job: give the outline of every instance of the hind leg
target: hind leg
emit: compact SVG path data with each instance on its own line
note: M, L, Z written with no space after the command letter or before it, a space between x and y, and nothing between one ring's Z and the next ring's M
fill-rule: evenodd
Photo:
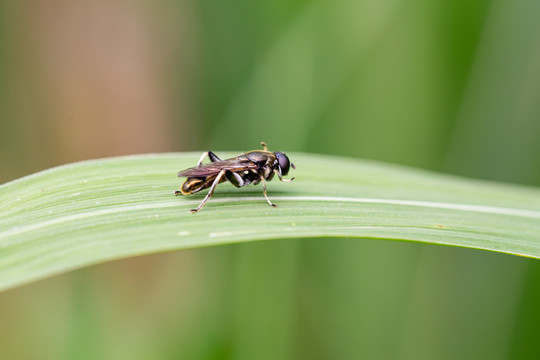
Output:
M201 165L204 160L206 156L208 156L211 162L221 161L221 159L211 151L210 151L203 153L203 154L197 164L197 167L201 166Z
M205 204L213 194L216 186L220 183L221 178L225 175L225 170L221 170L217 176L216 177L208 193L199 206L195 209L191 209L190 211L191 213L195 213L199 211Z

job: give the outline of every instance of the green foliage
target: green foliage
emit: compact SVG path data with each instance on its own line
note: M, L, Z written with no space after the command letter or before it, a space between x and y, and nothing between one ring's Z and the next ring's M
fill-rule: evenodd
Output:
M304 161L294 151L370 159L483 179L540 186L540 101L539 1L322 0L230 1L190 0L145 2L48 2L0 1L0 183L61 164L116 155L173 151L253 149L261 140ZM352 359L538 359L540 260L487 251L351 237L341 238L311 237L215 246L109 261L0 293L0 359L195 359L199 360ZM402 171L387 177L379 176L386 166L367 163L358 189L347 184L347 194L333 194L329 184L337 178L322 171L319 160L315 167L325 193L305 196L401 200L468 205L469 211L372 202L363 203L286 200L309 189L311 169L298 162L297 181L290 184L270 183L270 195L280 206L271 210L263 200L260 186L237 190L224 183L200 215L187 213L203 196L176 198L171 193L180 185L173 172L196 161L198 155L172 162L153 180L126 176L130 169L118 169L126 181L105 181L117 169L108 169L95 193L82 190L100 183L79 183L76 189L60 194L47 191L63 183L52 176L52 186L42 187L28 179L8 185L15 195L18 185L31 186L22 200L0 206L26 206L1 235L50 219L49 226L34 229L32 241L9 238L9 246L0 248L0 269L16 269L1 276L4 289L45 276L43 265L60 272L85 264L66 262L77 251L100 262L121 256L157 251L161 241L138 223L156 224L156 236L168 227L176 229L169 247L179 249L178 229L195 220L209 233L224 211L234 223L263 211L267 231L274 219L283 219L276 232L284 236L284 215L302 208L329 216L365 210L352 233L382 236L383 227L367 229L389 213L386 231L415 236L440 235L455 240L517 253L532 251L538 231L531 216L537 211L535 190L415 172L419 177L417 192ZM99 204L107 210L95 219L109 238L97 238L77 226L92 225L81 215L98 214ZM130 248L117 240L144 237L149 248ZM51 242L37 238L54 230L73 241ZM377 193L369 179L396 180L395 191L381 184ZM79 212L68 221L58 223L61 209ZM95 204L112 189L118 195L105 203ZM445 183L434 187L426 186L427 177ZM445 212L454 215L420 227ZM11 208L0 214L1 225L12 212ZM20 279L22 269L35 275ZM120 226L122 216L133 230ZM391 226L416 220L412 226ZM455 229L434 227L454 223ZM481 241L488 231L493 241ZM154 189L157 177L165 182ZM474 230L489 223L490 229ZM45 249L45 243L61 247Z
M269 195L278 206L275 210L267 205L259 187L236 189L227 184L220 185L214 196L200 213L191 214L188 210L198 204L204 195L176 198L172 192L179 187L176 171L194 164L198 157L193 154L174 154L122 157L76 163L52 169L11 182L0 187L0 247L0 290L80 267L109 260L163 251L269 239L323 237L350 237L421 241L428 243L461 246L540 258L540 191L530 188L495 184L370 162L334 157L292 153L291 158L298 167L291 172L297 179L291 183L269 182Z

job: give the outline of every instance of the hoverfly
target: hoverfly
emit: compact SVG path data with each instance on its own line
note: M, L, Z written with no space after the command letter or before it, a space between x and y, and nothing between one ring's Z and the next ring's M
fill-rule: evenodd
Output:
M193 213L199 211L213 194L217 184L228 181L238 188L250 184L256 185L261 182L263 186L263 193L269 205L273 207L277 206L270 201L267 195L266 188L266 181L271 181L275 173L278 175L280 181L289 182L295 178L283 179L283 176L288 174L290 167L295 168L294 164L290 162L287 156L281 152L271 152L267 150L267 145L262 141L263 151L252 151L245 153L233 158L222 160L216 155L210 151L203 153L196 167L192 167L179 172L177 177L185 177L187 178L181 187L181 191L175 191L175 195L190 195L205 189L210 188L209 192L198 207L189 211ZM201 164L207 155L210 159L211 163Z

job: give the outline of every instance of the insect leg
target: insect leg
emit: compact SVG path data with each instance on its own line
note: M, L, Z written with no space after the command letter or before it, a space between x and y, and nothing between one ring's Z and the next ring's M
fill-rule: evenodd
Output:
M194 213L200 210L205 204L211 196L212 196L216 186L219 184L220 180L225 173L225 170L221 170L217 176L212 184L208 193L199 206L195 209L191 209L189 212Z
M267 146L268 145L264 142L260 142L260 143L263 147L264 152L265 151L268 151Z
M209 153L210 152L204 152L201 157L197 164L197 167L201 166L202 163L204 159Z
M235 187L239 188L245 185L245 181L244 180L241 176L236 173L229 170L226 170L225 175L228 181L232 183Z
M218 156L213 153L214 152L209 151L208 154L209 157L212 163L213 162L221 161L221 160Z
M260 178L262 182L263 186L263 193L266 199L270 206L275 207L277 207L277 205L272 203L269 199L267 195L266 186L266 182L264 178L264 177L261 176Z
M201 166L201 165L207 155L211 161L212 162L221 161L221 159L211 151L209 151L204 153L203 153L200 159L197 164L197 167Z
M277 172L279 180L283 182L290 182L294 180L296 178L292 177L291 179L286 179L282 178L282 175L280 170L274 170Z

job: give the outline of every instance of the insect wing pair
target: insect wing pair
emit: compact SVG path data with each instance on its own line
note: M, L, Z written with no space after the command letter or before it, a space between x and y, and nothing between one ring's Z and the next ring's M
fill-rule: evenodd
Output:
M284 153L280 152L269 152L265 143L261 142L264 151L251 151L230 159L222 160L216 155L210 151L203 154L198 162L197 166L180 171L177 176L187 178L181 187L181 191L175 191L175 195L190 195L205 189L210 188L209 192L198 207L190 210L193 213L199 211L213 194L217 184L228 181L238 188L251 184L256 185L261 182L263 186L263 193L269 205L276 207L268 198L266 190L266 181L270 181L276 173L280 181L291 181L295 178L287 179L282 178L288 174L290 167L295 168ZM211 163L201 164L208 155Z

